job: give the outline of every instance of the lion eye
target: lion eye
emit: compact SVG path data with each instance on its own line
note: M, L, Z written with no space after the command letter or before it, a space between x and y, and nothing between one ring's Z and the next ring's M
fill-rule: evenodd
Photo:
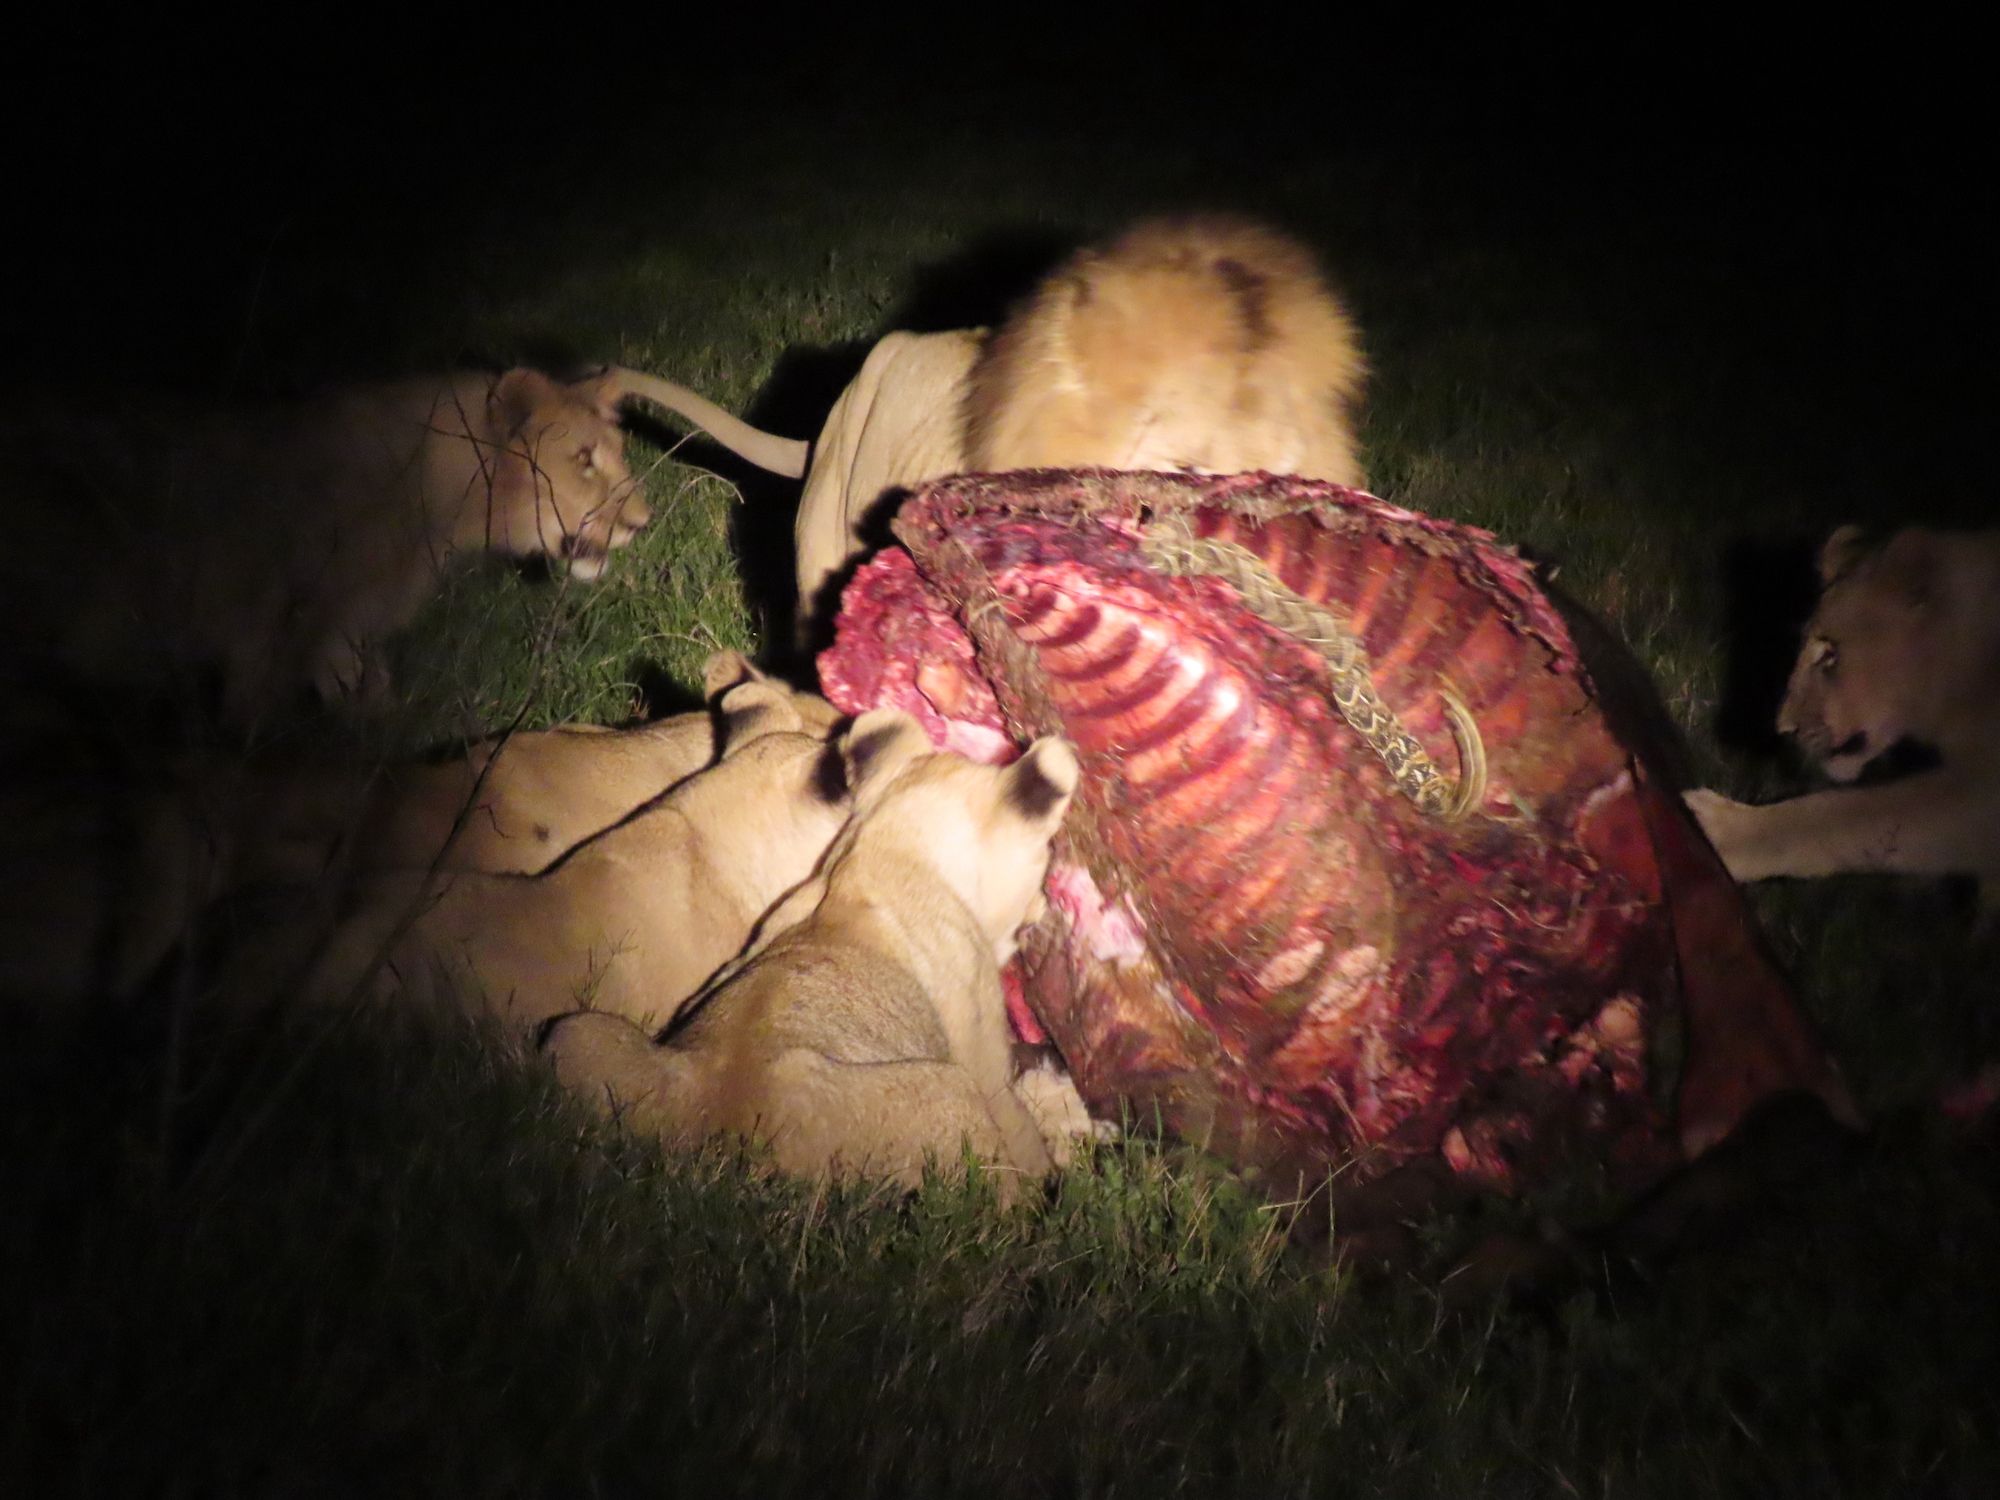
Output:
M1831 640L1820 638L1813 643L1812 666L1823 675L1831 676L1838 669L1839 655L1837 645Z
M578 465L583 472L588 473L592 472L595 466L593 451L585 448L578 453L577 458Z

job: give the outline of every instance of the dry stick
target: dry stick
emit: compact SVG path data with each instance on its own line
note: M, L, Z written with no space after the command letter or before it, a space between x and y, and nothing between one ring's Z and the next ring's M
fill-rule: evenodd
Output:
M546 626L533 648L534 674L513 719L496 738L499 742L479 772L443 843L433 857L415 896L346 993L324 1009L328 1018L292 1056L291 1060L227 1150L211 1144L196 1160L185 1179L187 1192L218 1183L270 1120L278 1104L302 1076L306 1064L338 1028L360 1014L367 991L401 940L439 894L432 889L445 857L477 807L480 796L495 764L537 701L553 646L556 610L551 608ZM312 949L300 970L301 978L309 974L338 928L330 929ZM567 574L558 586L556 603L560 603L570 581Z
M1181 518L1157 519L1140 540L1146 561L1170 576L1205 575L1218 577L1236 589L1246 608L1261 619L1314 648L1330 668L1332 700L1342 716L1384 764L1397 788L1424 813L1450 821L1461 820L1482 803L1488 779L1483 741L1470 711L1445 682L1438 685L1461 763L1457 789L1449 786L1431 758L1374 689L1365 648L1333 612L1290 590L1255 553L1235 542L1195 537Z

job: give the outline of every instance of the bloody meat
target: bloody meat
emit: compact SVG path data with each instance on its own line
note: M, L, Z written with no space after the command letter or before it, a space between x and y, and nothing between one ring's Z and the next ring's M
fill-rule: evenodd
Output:
M1053 1038L1095 1111L1149 1118L1248 1164L1342 1171L1359 1181L1436 1151L1469 1183L1516 1190L1588 1156L1632 1184L1707 1148L1769 1092L1806 1087L1851 1115L1841 1083L1813 1044L1736 891L1645 746L1612 730L1566 620L1521 558L1483 531L1419 515L1332 485L1271 477L1039 472L943 480L906 503L894 526L901 543L856 571L820 671L826 694L847 712L892 705L915 712L939 746L998 761L1040 733L1064 733L1078 746L1085 774L1049 879L1051 914L1026 938L1015 992L1018 1029ZM1170 576L1148 559L1141 539L1167 517L1198 536L1238 543L1303 599L1332 608L1365 648L1373 687L1447 777L1461 769L1443 698L1451 691L1476 723L1486 762L1485 790L1468 817L1421 812L1333 705L1322 655L1251 612L1229 580Z

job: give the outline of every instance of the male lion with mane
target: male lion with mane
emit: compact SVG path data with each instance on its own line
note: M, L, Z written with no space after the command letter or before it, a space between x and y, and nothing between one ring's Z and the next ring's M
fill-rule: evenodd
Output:
M862 525L882 507L927 481L956 473L1038 467L1101 467L1218 473L1260 470L1365 486L1352 417L1367 373L1353 321L1303 245L1264 225L1224 215L1145 220L1108 243L1079 251L1043 281L996 332L976 328L924 334L891 331L877 343L809 446L752 430L673 383L636 375L627 389L680 413L754 464L804 481L795 532L799 608L810 618L830 581L864 548Z
M1938 767L1879 784L1823 791L1762 807L1739 803L1710 790L1690 791L1686 800L1738 880L1862 871L1972 875L1980 879L1982 907L1989 918L2000 905L2000 531L1964 534L1911 527L1875 544L1852 526L1837 530L1821 552L1822 597L1809 624L1777 724L1835 781L1852 782L1867 764L1905 739L1923 743L1939 753Z

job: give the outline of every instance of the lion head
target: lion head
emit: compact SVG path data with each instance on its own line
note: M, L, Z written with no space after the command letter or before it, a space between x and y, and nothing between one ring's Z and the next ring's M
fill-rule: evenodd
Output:
M1904 739L1922 741L1950 754L1968 721L1991 718L1996 687L2000 687L2000 619L1988 595L1996 548L1989 539L1912 528L1874 545L1851 525L1833 533L1819 559L1823 591L1790 680L1777 726L1836 781L1853 781L1867 763Z
M610 551L629 542L650 518L643 490L627 466L617 408L618 393L600 379L564 385L535 370L516 367L498 378L492 388L484 421L490 450L491 502L487 518L489 546L516 556L544 555L560 559L573 577L589 581L601 575Z

